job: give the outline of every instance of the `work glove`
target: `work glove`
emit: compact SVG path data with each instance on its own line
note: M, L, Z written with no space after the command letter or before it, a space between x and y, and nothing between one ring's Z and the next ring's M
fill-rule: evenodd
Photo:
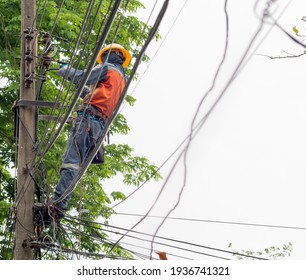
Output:
M66 73L67 70L69 65L67 64L60 64L60 67L58 72L60 76L61 75L63 77L65 77Z
M90 88L86 86L85 85L81 93L80 97L83 99L84 99L87 94L90 93Z
M69 65L66 63L60 63L60 69L63 67L65 67Z

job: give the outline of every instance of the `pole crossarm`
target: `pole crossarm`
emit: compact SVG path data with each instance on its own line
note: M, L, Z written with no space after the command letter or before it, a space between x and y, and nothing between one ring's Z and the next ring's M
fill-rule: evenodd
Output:
M24 100L17 100L13 103L12 110L15 112L17 108L22 107L32 106L43 107L47 107L56 108L54 109L60 108L60 103L58 102L47 101L33 100L26 100L22 99Z

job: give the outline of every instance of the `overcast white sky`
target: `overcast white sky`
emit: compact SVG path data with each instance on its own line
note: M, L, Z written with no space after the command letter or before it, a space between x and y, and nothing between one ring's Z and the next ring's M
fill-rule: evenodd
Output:
M305 57L293 59L271 59L257 54L276 56L284 55L283 50L295 54L303 53L303 48L294 43L275 27L264 40L243 70L227 91L193 142L188 154L187 169L187 183L180 203L171 216L185 218L306 228L305 214L306 180L306 96L304 82ZM225 17L223 11L224 1L189 0L165 41L152 44L148 50L148 55L153 56L159 45L163 44L147 70L142 66L140 73L146 71L136 89L129 87L137 101L133 108L126 106L123 111L132 130L127 137L112 137L111 142L126 143L135 148L135 154L147 157L159 167L188 134L192 118L201 99L211 84L214 74L221 59L225 42ZM306 230L248 226L174 220L167 220L157 235L226 250L229 242L238 250L260 251L269 246L280 246L291 241L293 245L292 259L306 259ZM254 1L228 0L229 23L229 46L226 62L211 96L200 112L202 117L208 109L221 92L258 27L259 22L253 11ZM150 182L114 210L122 213L133 213L144 215L152 205L163 184L164 180L157 183ZM183 183L183 169L180 163L150 215L165 216L176 202ZM302 34L306 27L300 19L306 14L306 1L294 0L278 22L293 35L292 27L296 25ZM171 1L160 32L164 38L185 0ZM159 218L147 218L134 230L153 234L161 222ZM112 218L113 225L130 229L141 218L118 215ZM154 248L194 259L206 259L204 255L188 253L156 244ZM285 0L276 2L272 9L276 18L290 1ZM106 191L121 190L128 195L135 188L119 186L105 185ZM177 154L160 170L165 179L177 156ZM150 244L126 238L122 241L150 248ZM156 1L146 1L145 21ZM258 45L271 26L267 24L253 46ZM216 252L193 248L198 251L220 255ZM164 1L159 1L159 8Z

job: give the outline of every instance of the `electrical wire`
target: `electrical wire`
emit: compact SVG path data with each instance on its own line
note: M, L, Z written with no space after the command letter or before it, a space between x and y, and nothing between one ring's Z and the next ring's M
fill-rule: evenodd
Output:
M65 225L66 230L70 230L70 232L78 233L78 234L86 237L87 238L91 238L106 245L111 245L115 244L109 239L106 240L106 239L99 235L100 234L96 232L95 235L91 234L93 235L88 234L83 231L77 230L77 229L67 225ZM141 255L142 258L148 259L148 256L146 256L138 252L125 248L120 245L117 247L119 248L131 253L131 254L139 256Z
M98 222L94 222L89 220L81 219L71 217L67 216L68 219L72 218L74 221L87 226L88 227L99 229L97 226L102 226L107 227L111 229L116 230L115 234L119 234L123 236L127 236L136 239L137 239L141 240L135 236L130 235L132 234L136 234L145 236L150 237L154 237L154 236L159 239L164 241L173 242L198 248L210 250L222 253L231 254L233 254L244 257L251 257L253 258L255 256L249 256L245 254L242 254L218 248L203 245L185 241L161 236L154 235L142 232L124 228L107 224ZM156 244L160 244L166 246L170 245L169 244L163 243L157 243L156 241ZM180 247L176 246L176 250L177 249L185 250L185 248ZM256 257L256 259L262 260L266 260L266 258ZM114 245L115 247L119 244L118 240ZM121 233L117 231L120 230L125 232L127 233ZM202 254L202 252L197 251L197 253ZM104 232L107 229L103 229ZM152 241L150 240L146 240L150 242ZM126 234L129 233L131 234ZM214 256L217 257L219 256Z
M190 139L195 136L193 135L188 136L190 137ZM195 129L196 128L192 126L192 129ZM192 130L194 131L196 130ZM205 118L205 120L206 120L206 119Z
M132 90L130 94L133 95L135 91L138 87L140 83L144 77L151 64L152 64L164 43L177 22L182 13L185 8L186 5L189 0L185 0L185 1L181 7L175 18L162 41L153 55L148 64L145 70L140 77L137 82L135 86Z
M220 224L233 225L246 226L263 227L280 229L299 230L306 230L306 227L291 226L277 225L266 224L258 223L250 223L242 222L226 221L216 220L202 219L190 218L178 217L174 217L168 216L167 219L169 220L173 220L194 222L213 223ZM142 217L145 215L141 214L129 213L124 213L116 212L116 215L130 216L137 217ZM165 216L148 215L147 218L154 218L163 219L164 217Z
M55 202L59 202L73 191L77 183L86 171L92 161L93 158L102 145L102 144L110 126L118 112L123 100L124 100L128 88L135 74L142 57L146 49L155 35L163 17L166 11L169 0L164 2L164 4L156 21L150 32L150 33L135 62L129 78L126 83L125 87L122 92L118 101L111 115L107 120L104 127L102 134L98 140L95 146L88 157L84 161L84 162L80 168L78 173L76 177L75 177L65 193Z
M75 45L74 49L72 53L72 56L70 60L70 64L73 64L80 45L86 29L89 23L89 19L95 0L91 0L87 8L85 16L79 33ZM43 153L39 151L43 148L41 146L43 142L44 137L45 138L50 126L51 118L50 118L46 127L39 145L36 148L36 153L40 155L40 158L36 161L40 162L43 157L47 152L46 149ZM62 91L67 81L67 79L63 79L59 92L56 98L55 103L59 102ZM54 125L49 137L46 141L48 144L51 140L51 136L54 132L56 126ZM55 119L55 123L58 123L61 113L64 108L64 104L60 109L60 111L56 120ZM67 92L66 96L63 101L64 103L69 92L70 91L72 83L71 82ZM55 115L54 114L55 108L56 107L52 108L51 116ZM67 120L61 120L62 125L62 127ZM80 65L82 55L80 58L78 62L78 66ZM59 133L53 138L56 138L52 141L56 141L55 140L59 134ZM82 50L84 53L85 47ZM88 41L88 39L85 40Z
M268 14L268 10L270 7L271 1L268 1L266 7L263 11L261 20L259 25L237 65L234 70L233 73L223 89L217 98L208 111L204 116L201 121L201 125L197 129L195 132L194 125L194 121L199 113L199 109L202 104L202 102L205 98L205 95L200 104L192 122L190 136L187 143L185 148L182 152L178 157L165 182L156 200L148 212L149 215L151 209L155 206L157 201L165 187L174 169L176 168L177 164L183 155L184 165L184 183L181 188L179 196L176 203L170 210L157 228L154 235L157 234L161 227L164 223L167 217L175 210L179 203L181 198L182 193L186 185L187 173L187 154L189 150L192 141L203 126L213 111L227 91L227 90L237 76L237 72L240 68L241 65L245 59L256 39L262 30L264 25L264 20ZM227 0L225 0L225 14L226 12L226 8ZM154 236L151 244L153 250ZM216 76L219 72L217 69Z
M88 24L91 11L92 11L95 0L91 0L90 4L88 6L83 24L81 28L81 30L78 37L74 51L74 55L76 55L77 51L77 47L78 48L85 30ZM42 154L41 150L40 152L41 148L42 141L41 141L36 148L36 154L34 157L32 164L29 165L34 167L29 171L35 173L37 169L37 168L41 162L47 151L45 150ZM27 189L27 188L30 184L30 180L25 180L24 184L24 188ZM61 124L61 128L63 128L64 124L67 120L63 120ZM45 130L44 135L46 135L48 131L48 124ZM59 100L60 94L57 95L56 102L60 101ZM50 137L47 141L48 144L49 142L49 147L51 147L50 142ZM39 156L37 160L34 165L34 161L37 156L38 154ZM59 88L62 88L66 80L64 79L61 87ZM53 141L55 141L55 140L59 134L59 130L57 135ZM53 108L52 115L54 112L55 108ZM69 112L65 115L67 116L67 114L69 118ZM19 199L17 196L16 201ZM51 120L52 119L49 119L50 124ZM57 127L55 126L55 124L53 128ZM50 136L52 134L52 130L51 132Z
M161 170L166 163L171 159L190 137L190 134L185 137L175 149L163 162L158 168L155 173L152 174L150 178L149 178L145 181L136 189L123 199L113 206L112 205L112 209L116 207L125 201L141 189L157 172ZM263 43L264 42L274 26L274 24L268 31L253 51L249 58L245 60L237 72L236 76L237 75L242 71L256 51ZM292 0L290 0L277 18L277 22L279 20L292 2ZM201 122L198 122L194 127L194 129L196 129L200 126ZM156 52L153 57L154 59L157 54L159 52ZM184 6L180 9L180 14L184 7ZM137 83L136 87L132 90L134 91L137 86L140 83ZM174 21L172 25L171 26L171 30L174 25ZM170 29L167 33L167 36L170 32ZM176 21L178 17L178 14L175 20ZM150 64L153 60L153 58L150 62ZM143 75L142 75L140 79L142 79ZM188 0L184 3L186 4ZM207 91L206 94L204 95L207 95Z
M96 10L92 23L88 28L87 37L85 40L84 45L85 47L89 43L89 39L91 35L94 25L97 20L101 5L102 5L103 1L100 1L96 9ZM89 16L93 9L93 7L94 1L92 1L87 10L87 11L83 26L81 29L80 35L84 33L89 21ZM84 61L83 57L86 48L84 47L81 52L80 57L77 64L78 64L77 69L82 61ZM61 112L63 112L64 106L64 102L57 117L56 121L60 120L61 116ZM72 82L71 82L65 98L64 101L65 102L67 96L71 88ZM42 162L43 156L36 161ZM85 59L85 63L87 64L89 56ZM50 141L51 135L50 133L49 141L47 143ZM49 122L50 124L51 119L50 117ZM45 130L47 133L47 126ZM78 48L76 47L75 47L75 51ZM55 125L52 127L55 128ZM76 55L76 51L74 52ZM64 79L65 83L66 79ZM70 102L70 100L67 101ZM43 140L44 139L40 140L43 141Z
M83 231L77 230L76 228L70 227L66 225L66 229L67 227L73 232L77 232L81 235L86 237L87 238L92 238L100 242L110 245L114 245L115 241L108 238L107 240L103 237L97 232L93 234L87 234ZM150 257L151 256L142 254L134 250L126 249L128 248L121 246L124 244L134 247L135 247L150 251L150 248L147 248L142 246L138 246L134 244L123 242L119 245L118 243L117 247L125 250L135 255L141 255L147 259L150 259ZM78 218L79 222L74 221L80 225L86 226L82 219ZM178 257L184 259L190 259L183 256L175 255L176 254L167 253L170 255ZM103 232L108 232L114 234L118 234L120 233L109 230L103 229ZM88 226L91 228L95 229L95 227L93 226ZM130 238L134 238L136 237L132 237Z
M76 104L83 88L85 85L88 78L90 74L90 71L84 73L83 77L78 86L78 88L76 92L72 102L67 110L63 120L59 126L56 133L54 138L50 140L50 141L42 154L43 155L47 154L46 153L51 147L54 143L57 137L58 137L62 130L64 125L68 119ZM122 0L116 0L112 10L102 34L99 41L97 42L93 56L88 66L88 69L92 69L96 61L96 57L97 57L99 53L101 48L105 41L119 7ZM67 73L68 75L68 70Z
M269 2L267 2L267 6L265 11L264 11L260 25L258 29L255 33L251 41L237 67L230 79L213 105L208 112L202 119L200 123L201 124L199 128L193 126L194 122L194 120L192 123L190 136L189 134L189 143L192 142L191 141L195 136L199 130L203 125L207 119L207 118L218 103L226 91L229 86L235 78L238 71L241 65L255 40L262 29L263 25L264 19L266 16L265 12L266 13L269 6ZM178 158L178 160L180 159L182 155L184 155L185 169L186 172L186 154L188 150L189 145L188 143L185 148ZM169 175L166 180L165 184L162 186L166 186L167 180L171 174L172 172L170 171ZM139 224L146 216L144 216L133 228ZM168 215L174 210L176 206L168 213ZM149 214L151 210L149 210L147 214ZM178 161L174 164L175 167ZM157 233L160 227L159 227L156 232ZM153 241L152 239L152 245L153 243L154 239ZM186 183L184 183L183 188L185 184ZM158 199L159 195L157 198ZM165 218L166 219L167 215Z

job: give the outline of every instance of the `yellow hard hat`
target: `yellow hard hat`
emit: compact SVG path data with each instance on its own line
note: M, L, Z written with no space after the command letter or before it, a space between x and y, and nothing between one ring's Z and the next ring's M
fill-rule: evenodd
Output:
M120 52L125 60L124 61L122 65L125 69L130 63L131 59L131 55L122 45L114 43L112 43L103 48L99 53L98 57L97 58L97 63L102 63L102 57L104 53L110 50L113 51L120 51Z

